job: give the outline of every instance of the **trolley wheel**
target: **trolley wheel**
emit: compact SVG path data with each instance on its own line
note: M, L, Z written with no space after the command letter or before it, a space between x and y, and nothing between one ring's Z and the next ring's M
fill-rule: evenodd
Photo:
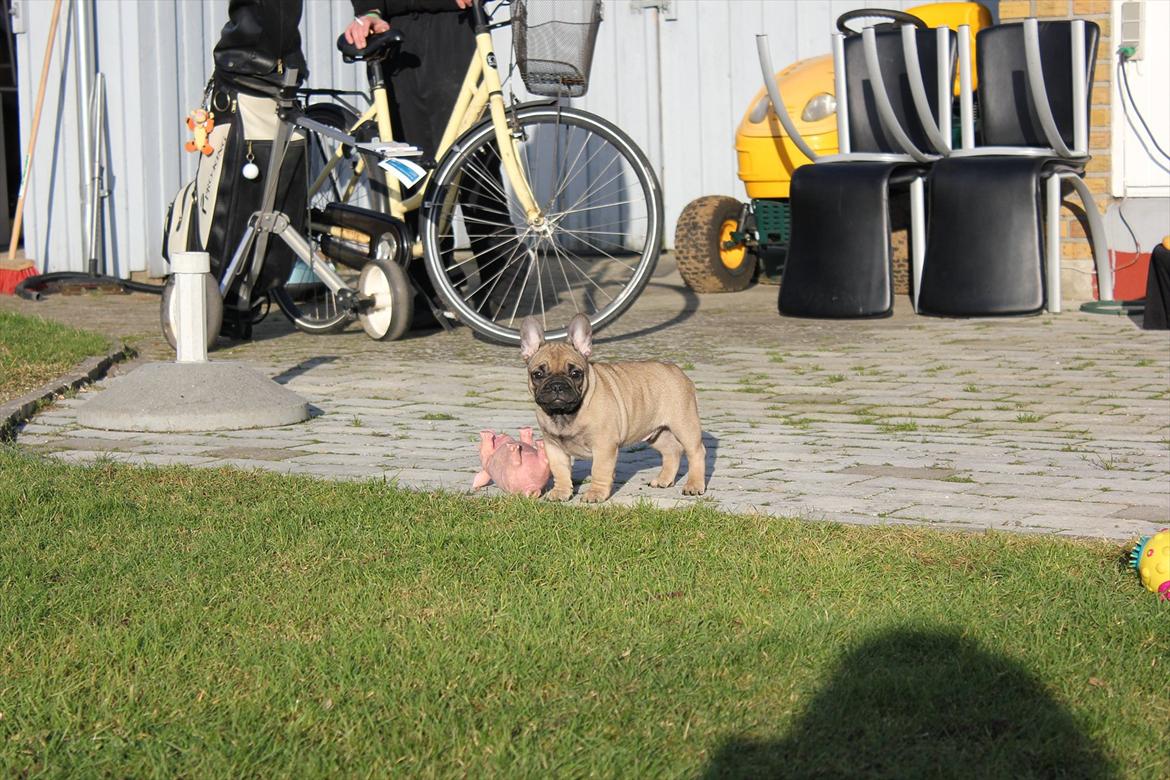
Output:
M723 243L732 239L732 233L738 229L743 205L734 198L723 196L705 196L694 200L683 209L676 226L675 253L678 270L687 286L699 293L740 291L748 287L754 279L757 266L756 256L743 245L727 249Z
M402 337L411 325L413 314L413 302L414 294L406 274L400 266L388 259L376 258L371 260L363 267L359 277L357 288L359 296L367 296L373 299L373 305L359 312L358 318L362 327L372 339L385 341L396 340Z
M222 326L224 310L222 297L216 280L209 274L205 274L206 326L206 348L210 350L219 334ZM178 317L177 300L174 295L175 282L173 274L166 279L161 296L160 318L163 334L172 349L177 349L175 334L175 323Z

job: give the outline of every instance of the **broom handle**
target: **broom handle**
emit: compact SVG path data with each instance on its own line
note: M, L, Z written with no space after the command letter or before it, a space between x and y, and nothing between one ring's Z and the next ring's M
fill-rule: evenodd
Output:
M31 170L31 164L36 143L46 88L48 75L55 43L55 36L62 0L55 0L50 23L47 44L45 52L31 128L29 145L21 178L19 194L8 253L8 260L15 259L17 245L19 241L23 218L23 213L28 181Z

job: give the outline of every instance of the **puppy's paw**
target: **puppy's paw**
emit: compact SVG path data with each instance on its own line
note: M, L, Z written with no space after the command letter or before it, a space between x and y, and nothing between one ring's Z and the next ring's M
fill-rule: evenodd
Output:
M545 500L556 501L568 501L572 496L572 487L555 487L544 495Z
M672 487L674 483L674 478L667 480L657 476L648 483L650 487L659 488L665 488Z
M588 503L597 503L604 502L609 496L609 491L593 486L586 491L582 497L582 501Z
M689 480L685 483L682 491L684 495L702 495L705 491L705 485L700 482L693 482Z

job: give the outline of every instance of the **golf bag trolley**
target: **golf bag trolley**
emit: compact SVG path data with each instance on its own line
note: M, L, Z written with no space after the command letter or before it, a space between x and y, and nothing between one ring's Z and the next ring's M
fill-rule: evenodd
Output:
M306 204L305 145L297 136L323 134L380 159L421 154L419 149L403 143L362 142L348 134L304 117L296 92L296 71L285 72L284 87L274 99L263 99L276 110L271 142L246 141L246 131L226 133L219 175L235 177L227 182L219 180L214 209L201 209L200 190L208 191L217 185L201 184L202 175L182 189L168 213L164 257L171 251L202 250L212 255L207 297L208 346L219 332L234 338L250 339L257 312L270 297L301 330L323 333L338 331L355 318L372 339L399 339L411 325L414 290L402 266L409 258L413 238L404 222L383 213L335 202L310 212ZM327 288L332 307L328 316L301 317L297 301ZM173 345L176 313L170 281L164 288L161 315L164 334ZM338 264L360 273L352 287L337 271ZM255 201L253 180L263 175L258 206L250 210ZM302 273L292 273L297 259L303 264ZM234 121L243 125L248 118L236 115ZM236 172L244 159L242 179ZM267 169L259 172L257 160Z

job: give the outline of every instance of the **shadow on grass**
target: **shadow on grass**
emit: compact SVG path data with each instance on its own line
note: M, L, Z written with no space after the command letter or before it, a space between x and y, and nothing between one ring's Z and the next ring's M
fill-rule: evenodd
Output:
M1053 777L1112 778L1120 775L1097 744L1080 730L1069 712L1046 692L1042 684L1018 662L989 652L977 644L954 633L898 629L859 645L840 659L822 690L813 697L788 734L772 741L733 737L719 747L704 772L704 778L911 777Z

